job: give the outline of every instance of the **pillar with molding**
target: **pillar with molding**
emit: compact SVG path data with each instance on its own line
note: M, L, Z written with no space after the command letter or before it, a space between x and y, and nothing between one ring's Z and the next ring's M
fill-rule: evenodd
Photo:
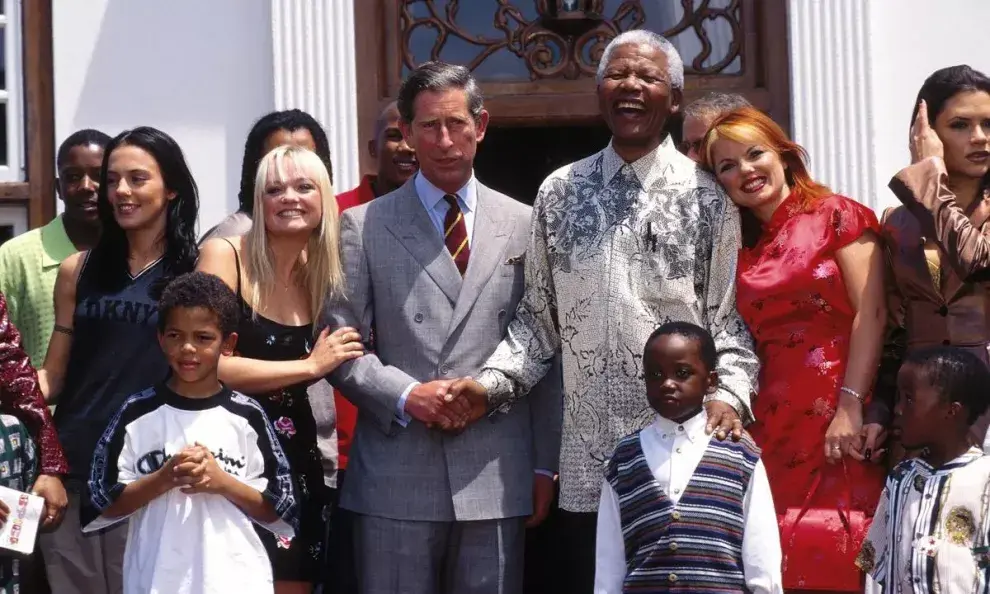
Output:
M295 0L272 0L273 75L275 108L279 110L298 108L311 114L323 125L328 134L334 173L334 189L339 193L355 187L359 182L359 162L355 48L354 43L355 29L353 3L349 1Z
M788 9L792 105L791 116L794 139L808 150L812 175L836 191L874 208L878 206L875 185L874 133L872 116L869 17L867 0L789 0Z

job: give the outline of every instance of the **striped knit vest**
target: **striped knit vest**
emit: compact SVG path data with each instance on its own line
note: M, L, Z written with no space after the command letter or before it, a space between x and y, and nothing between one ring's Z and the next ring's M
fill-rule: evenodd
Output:
M748 435L738 442L711 440L676 507L659 487L645 459L639 436L638 432L621 440L606 467L606 478L616 493L619 503L627 566L623 593L669 592L718 593L747 592L743 570L742 551L744 521L743 501L760 452Z

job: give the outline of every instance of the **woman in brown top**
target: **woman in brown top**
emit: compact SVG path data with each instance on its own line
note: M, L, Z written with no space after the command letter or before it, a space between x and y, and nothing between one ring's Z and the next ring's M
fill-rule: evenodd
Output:
M878 421L889 421L895 398L896 370L905 350L940 344L966 348L990 364L990 213L990 77L965 65L938 70L925 81L917 98L910 141L912 164L899 172L888 185L903 205L886 211L882 219L882 237L885 243L888 275L888 309L891 319L884 365L877 396L884 396L887 406ZM974 424L970 435L974 444L983 444L990 418L986 415ZM892 462L900 458L894 444Z

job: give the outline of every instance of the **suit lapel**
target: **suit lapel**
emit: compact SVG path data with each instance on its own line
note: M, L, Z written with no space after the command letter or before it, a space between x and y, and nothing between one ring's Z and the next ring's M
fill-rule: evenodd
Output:
M439 233L419 199L412 178L401 189L402 194L397 198L394 218L385 225L389 230L423 268L447 297L452 305L456 303L462 286L461 276Z
M501 218L487 199L489 190L478 182L477 211L475 215L469 262L455 307L448 333L452 332L463 320L471 309L502 259L511 235L512 223Z
M948 265L944 256L943 257L942 274L946 275L943 287L943 294L947 303L962 289L965 284L953 267ZM969 220L972 226L976 229L981 229L984 224L990 217L990 197L984 195L983 199L974 206L973 210L969 215Z

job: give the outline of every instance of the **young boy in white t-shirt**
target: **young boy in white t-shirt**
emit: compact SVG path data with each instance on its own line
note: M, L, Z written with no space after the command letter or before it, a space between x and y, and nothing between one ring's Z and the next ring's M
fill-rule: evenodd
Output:
M297 506L287 459L280 447L269 419L254 400L225 388L218 380L217 369L221 354L231 354L236 343L237 301L231 290L216 276L195 272L178 277L164 290L159 306L159 339L172 371L167 380L130 397L111 422L96 447L89 484L92 502L102 515L83 529L88 532L130 518L123 572L125 592L196 594L221 591L248 594L273 593L271 564L252 522L287 538L293 537Z

